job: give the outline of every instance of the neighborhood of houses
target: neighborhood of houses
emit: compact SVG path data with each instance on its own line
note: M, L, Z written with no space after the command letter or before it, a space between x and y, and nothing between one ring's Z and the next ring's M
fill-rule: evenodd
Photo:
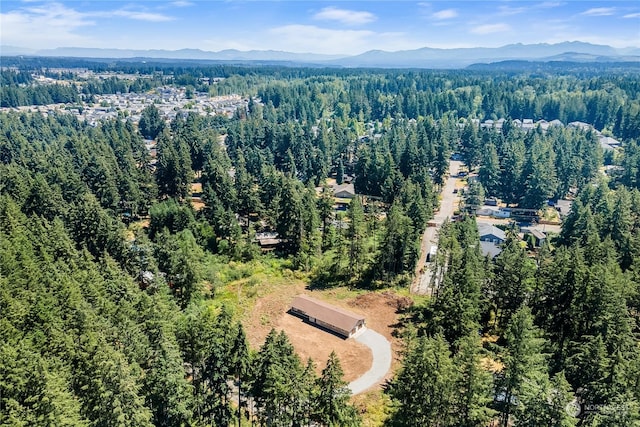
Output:
M106 95L95 95L93 103L85 103L81 106L76 105L58 104L24 106L11 108L3 107L0 111L10 111L39 112L45 116L58 113L71 114L88 123L95 126L99 121L120 118L130 120L135 123L139 122L143 108L152 104L156 106L165 120L171 120L179 114L195 113L201 115L224 115L231 117L240 108L246 108L248 101L236 94L221 96L209 96L208 94L196 93L191 97L187 97L184 89L164 86L142 94L134 93L121 93Z
M571 127L578 128L582 130L595 132L598 138L603 151L611 151L620 147L621 143L613 137L605 135L596 129L590 124L578 121L567 123L566 127ZM534 130L539 126L543 132L554 126L565 127L564 123L556 119L551 121L541 120L535 121L532 119L516 119L512 121L514 127L520 128L526 131ZM489 119L482 122L478 119L471 119L472 123L485 129L502 129L507 119L502 118L494 121Z
M572 200L562 199L554 201L549 201L549 207L554 208L558 214L558 220L547 221L540 218L538 211L500 206L499 200L493 197L488 197L483 205L474 211L477 219L481 248L484 255L493 258L501 253L501 247L507 239L504 227L497 227L511 222L519 223L521 227L517 236L521 240L528 243L535 250L541 247L547 238L546 231L558 233L560 229L561 220L571 212ZM574 121L565 125L587 131L594 132L598 139L603 152L613 151L621 147L621 142L599 131L590 124L578 121ZM512 121L513 126L529 131L539 128L544 132L553 126L565 126L560 120L553 120L549 122L545 120L534 121L533 119L516 119ZM477 119L471 120L475 125L485 129L502 129L507 119L502 118L497 120L486 120L481 122ZM609 174L617 170L620 166L610 166L605 166L604 173ZM473 180L474 176L468 177L463 173L458 177Z
M211 96L207 93L196 92L188 93L186 88L179 88L167 85L159 87L143 93L120 93L100 95L94 95L90 102L82 102L81 105L75 104L55 104L0 108L0 112L13 111L37 112L46 116L50 114L71 114L94 126L102 120L114 119L118 118L132 120L135 124L139 121L143 109L154 103L166 121L172 120L179 114L185 115L192 113L203 115L224 115L231 117L239 108L246 109L249 101L236 94L217 96ZM36 84L74 84L80 88L82 79L95 78L102 79L113 78L132 80L149 76L109 72L97 73L79 68L70 69L49 69L50 74L61 73L70 73L78 78L78 82L66 80L60 80L40 74L33 74ZM212 83L219 81L223 78L215 78ZM204 78L207 84L210 79Z
M478 222L478 229L480 237L480 244L482 252L485 256L489 256L490 258L494 258L502 252L501 245L505 243L507 239L506 232L492 224L483 222ZM536 228L528 227L523 227L518 235L519 238L524 241L531 238L533 248L540 248L544 243L548 236L542 231Z
M95 125L102 120L113 119L130 120L135 123L139 121L144 108L154 103L166 121L171 120L180 114L223 115L230 117L239 109L246 110L249 100L236 94L221 96L211 96L207 93L187 92L186 88L179 88L171 86L162 86L144 93L121 93L93 96L92 102L79 105L60 104L27 106L12 108L1 108L0 111L12 110L38 112L44 115L59 113L71 114L88 123ZM506 239L503 225L511 221L522 221L533 224L529 227L521 227L520 237L533 244L534 249L539 247L546 238L546 228L541 228L538 213L499 205L499 201L493 198L489 198L475 211L478 221L481 245L484 254L493 257L500 253L502 244ZM353 182L356 178L345 174L340 185L330 179L329 186L333 194L335 211L345 211L356 194ZM588 123L574 121L565 125L596 133L604 153L618 149L622 143L612 137L601 132ZM529 132L539 127L543 132L554 126L565 127L564 123L557 119L550 121L525 118L511 120L511 125ZM104 79L109 78L130 79L141 78L145 76L116 73L96 73L80 69L59 69L59 73L74 73L79 79L96 78ZM256 241L264 252L276 249L282 242L276 233L267 231L256 234ZM508 119L501 118L496 120L468 119L475 125L484 129L502 129ZM569 213L571 206L571 200L557 200L552 206L558 211L560 219ZM359 137L362 142L381 137L375 123L366 123L367 134ZM70 83L66 80L59 80L41 75L35 75L36 84ZM560 220L552 222L547 222L549 231L558 232ZM153 157L155 157L155 142L145 141ZM611 173L617 166L608 166L604 173ZM427 256L427 262L436 256L430 252ZM458 177L470 180L476 177L467 177L463 174ZM319 195L323 190L317 187L316 191ZM460 126L464 126L465 119L461 119ZM416 119L411 119L409 123L415 123ZM345 226L341 221L337 226Z
M543 210L504 206L496 197L489 197L484 201L484 205L473 210L478 227L481 248L484 255L493 258L501 253L501 248L507 239L505 229L517 224L520 231L515 235L531 249L535 251L541 247L547 238L547 232L559 233L561 229L561 222L571 212L572 200L568 199L549 200ZM470 180L476 179L475 175L464 178ZM551 218L544 218L551 215ZM549 211L554 214L549 215Z

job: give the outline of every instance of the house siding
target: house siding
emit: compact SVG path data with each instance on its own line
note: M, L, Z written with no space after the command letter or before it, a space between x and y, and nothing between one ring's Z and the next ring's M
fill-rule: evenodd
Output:
M337 307L333 307L323 302L307 297L302 297L298 296L290 308L290 313L299 316L310 323L335 333L346 338L350 338L365 326L365 318L354 313L348 312ZM332 320L337 321L341 326L332 323ZM346 329L342 326L347 326L351 329ZM301 308L300 305L307 308Z

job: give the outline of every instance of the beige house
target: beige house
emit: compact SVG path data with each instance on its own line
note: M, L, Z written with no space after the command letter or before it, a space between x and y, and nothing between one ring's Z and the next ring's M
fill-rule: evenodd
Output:
M289 311L293 314L301 318L310 323L335 333L345 338L350 338L365 327L365 318L361 315L351 312L305 295L300 295L294 298Z

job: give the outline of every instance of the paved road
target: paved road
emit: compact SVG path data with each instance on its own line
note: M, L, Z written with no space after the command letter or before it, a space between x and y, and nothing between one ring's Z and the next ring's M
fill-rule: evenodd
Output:
M420 257L416 265L416 276L412 285L412 292L418 294L429 294L432 271L431 272L430 265L426 264L426 257L429 250L432 245L437 245L438 239L438 232L441 226L447 219L452 217L459 201L459 195L452 193L456 187L457 175L463 162L451 160L449 170L449 177L446 181L441 193L440 208L431 222L435 223L437 227L427 227L423 234Z
M371 349L373 357L372 365L370 369L360 377L349 384L349 388L353 395L360 394L373 386L379 384L384 378L390 369L392 360L392 352L390 343L384 336L370 329L367 329L353 339L367 346Z

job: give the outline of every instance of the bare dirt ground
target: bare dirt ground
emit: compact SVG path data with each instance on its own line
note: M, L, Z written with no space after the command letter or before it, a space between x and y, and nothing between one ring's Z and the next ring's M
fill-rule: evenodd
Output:
M191 203L194 209L194 210L198 211L204 208L206 206L205 205L202 201L201 197L202 189L202 184L200 183L192 183L191 187L192 195Z
M284 286L277 292L272 292L258 298L251 312L245 318L244 324L248 340L252 348L259 348L272 327L286 332L300 357L305 361L310 357L315 361L318 374L322 370L331 351L335 351L340 359L344 372L345 381L350 382L368 371L372 363L372 355L370 349L352 339L345 340L313 326L305 323L301 319L287 313L290 303L296 295L303 293L366 316L367 326L386 337L392 344L395 366L399 342L392 334L393 328L399 319L396 312L399 296L392 293L370 293L354 296L350 293L345 297L345 290L307 291L303 282ZM391 376L393 366L387 377Z

